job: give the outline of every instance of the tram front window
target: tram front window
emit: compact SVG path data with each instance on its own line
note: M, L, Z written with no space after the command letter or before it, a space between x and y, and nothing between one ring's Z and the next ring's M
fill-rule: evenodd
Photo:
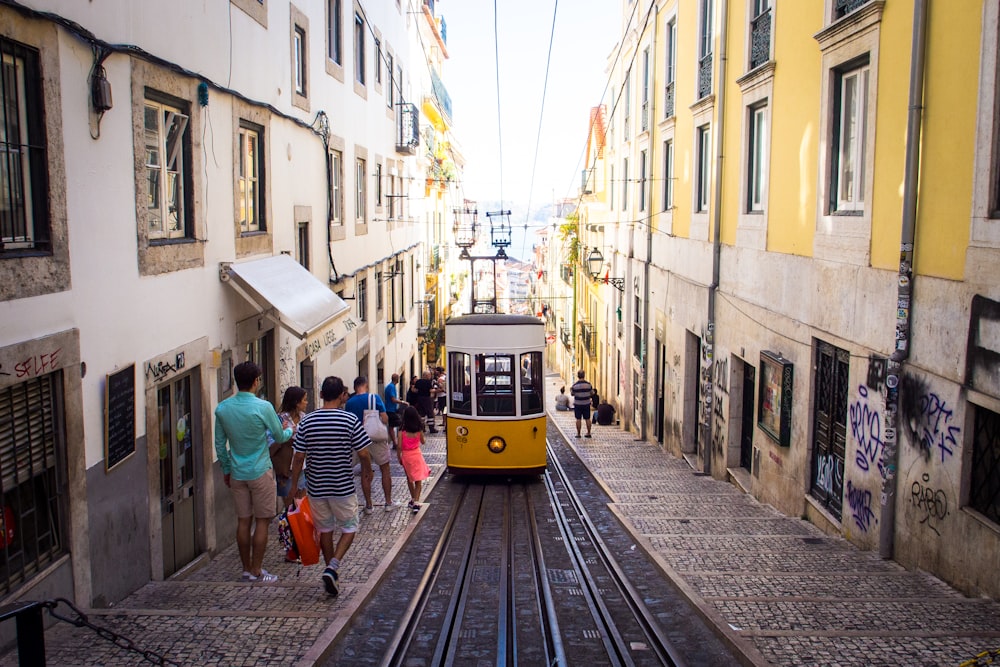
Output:
M521 414L525 415L542 413L544 409L543 402L542 364L540 352L521 353L521 373L520 377L521 399Z
M515 416L514 383L514 355L476 355L476 381L477 413L481 416Z
M448 379L450 385L449 390L449 414L472 415L471 366L471 354L457 352L450 352L449 356Z

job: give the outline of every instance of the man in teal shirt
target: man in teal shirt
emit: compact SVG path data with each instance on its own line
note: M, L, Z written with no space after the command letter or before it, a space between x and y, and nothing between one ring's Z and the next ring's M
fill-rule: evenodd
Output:
M254 362L244 362L234 367L233 374L239 393L219 403L215 411L215 447L225 480L233 496L238 522L236 539L243 568L242 578L246 581L275 582L278 577L261 568L268 537L268 525L275 514L276 502L276 488L273 469L269 455L268 432L278 444L292 438L292 428L283 428L273 406L255 395L261 384L262 371Z

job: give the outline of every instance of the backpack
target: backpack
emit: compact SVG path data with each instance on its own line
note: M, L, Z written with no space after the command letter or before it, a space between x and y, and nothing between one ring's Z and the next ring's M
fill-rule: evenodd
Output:
M372 441L377 442L383 442L388 441L389 437L386 425L381 420L380 413L376 407L374 394L368 393L368 408L364 410L362 422L364 429Z

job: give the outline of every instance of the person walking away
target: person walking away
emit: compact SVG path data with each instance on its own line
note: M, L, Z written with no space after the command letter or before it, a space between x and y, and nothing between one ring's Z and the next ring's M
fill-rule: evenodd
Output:
M362 462L361 471L361 486L365 501L364 513L369 514L373 511L371 488L374 475L371 462L379 467L385 502L385 511L390 511L400 506L399 502L392 502L392 481L390 467L390 453L388 441L373 441L369 447L370 459L368 464ZM364 421L364 413L369 407L368 383L366 376L359 376L354 381L354 393L347 401L344 409L358 417L359 421ZM379 396L371 394L375 407L383 424L389 424L385 406Z
M566 389L565 385L560 388L560 392L555 398L555 409L558 411L570 411L570 397L565 393Z
M279 578L263 569L263 560L268 538L268 525L276 513L277 489L269 453L268 434L279 444L292 438L292 429L283 427L271 403L255 396L261 385L262 370L254 362L242 362L232 370L239 393L222 401L215 409L214 445L226 486L230 488L235 505L237 520L236 540L243 569L242 577L243 581L271 583Z
M402 420L403 424L400 436L399 460L403 467L407 478L407 483L411 498L407 506L415 513L421 509L420 501L422 489L422 482L430 476L431 471L424 458L420 446L425 443L423 422L417 410L410 405L403 411Z
M324 379L320 394L324 406L302 417L295 434L291 481L291 492L297 493L301 474L305 468L305 484L314 525L320 536L320 545L325 565L321 578L327 594L335 597L339 592L339 569L354 539L358 526L358 504L352 472L352 461L354 453L370 467L369 447L371 442L360 421L355 415L342 409L347 399L347 389L339 377L332 376ZM340 535L335 545L332 532L339 528Z
M615 416L615 408L605 400L603 400L596 410L596 420L598 425L610 425L613 423Z
M591 438L591 422L590 415L592 395L594 390L592 385L585 378L585 373L582 369L577 372L578 379L571 387L571 391L574 401L574 414L576 422L576 438L581 437L581 430L582 422L586 422L586 437Z
M401 411L400 408L408 405L408 403L399 399L398 384L400 377L396 372L391 375L391 381L385 385L383 393L383 398L388 419L387 423L389 436L392 449L398 449L397 433L402 423Z
M291 466L293 454L291 439L282 443L274 442L273 437L269 435L269 446L271 460L275 475L277 495L282 498L284 508L289 508L293 502L290 494ZM299 422L307 409L308 403L307 391L303 387L291 386L285 390L278 412L278 416L283 427L292 429L293 436Z
M422 377L415 382L415 386L417 393L417 401L416 403L419 414L424 418L430 433L437 433L434 418L434 406L432 393L434 389L434 385L431 372L428 370L422 374Z

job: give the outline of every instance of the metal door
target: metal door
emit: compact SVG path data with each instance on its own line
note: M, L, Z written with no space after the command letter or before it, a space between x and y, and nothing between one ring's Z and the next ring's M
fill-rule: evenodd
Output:
M811 495L822 503L838 520L842 516L843 481L846 443L848 392L849 353L819 340L816 352L816 376L814 409L813 448L811 471Z
M201 449L199 435L194 427L192 415L192 375L187 375L159 388L157 392L157 401L159 420L159 445L164 577L168 577L194 559L197 554L196 538L195 453Z
M656 348L656 379L654 393L656 397L655 402L655 434L656 440L662 447L665 438L664 427L666 401L665 396L666 392L664 387L666 372L666 356L665 347L661 342L657 341Z
M756 375L755 368L747 363L743 363L743 383L740 451L740 466L750 472L752 465L752 448L754 428L755 428L753 419L755 402Z

